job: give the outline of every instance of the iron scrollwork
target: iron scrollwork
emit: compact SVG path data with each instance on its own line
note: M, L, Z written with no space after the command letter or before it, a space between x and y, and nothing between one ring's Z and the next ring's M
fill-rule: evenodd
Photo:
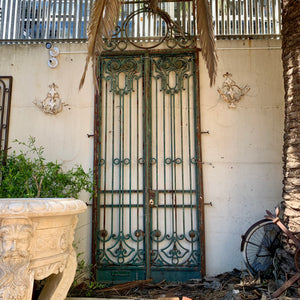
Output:
M161 9L154 11L151 6L146 3L144 7L136 10L129 14L123 22L115 28L115 31L111 39L104 39L104 49L107 51L112 51L117 50L122 51L126 50L129 44L130 44L139 49L150 49L155 48L161 45L165 42L166 47L172 49L177 47L180 48L186 48L195 46L196 39L188 33L183 31L183 30L179 24L173 21L168 13ZM154 29L151 36L143 37L139 35L139 30L140 22L136 22L136 20L143 20L143 22L151 24ZM160 28L160 32L158 32L158 26ZM160 23L160 26L156 25Z

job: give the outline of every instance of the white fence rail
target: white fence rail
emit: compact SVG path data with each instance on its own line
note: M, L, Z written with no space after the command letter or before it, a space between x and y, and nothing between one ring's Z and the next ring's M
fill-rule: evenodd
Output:
M87 28L91 9L94 0L0 0L0 42L31 42L47 40L86 40L87 36ZM281 22L281 7L280 0L209 0L211 5L215 34L217 38L245 38L249 37L256 38L272 38L280 36ZM193 7L193 0L168 0L159 2L160 7L168 12L174 20L182 25L183 29L191 35L195 34ZM134 0L125 0L122 6L119 25L128 16L135 10L144 6L144 1ZM136 27L140 27L140 21L133 17L130 24L132 32L139 32L137 38L142 36L140 30L132 30ZM150 37L154 30L149 27L149 32L143 31L142 38ZM156 30L156 34L163 34L163 24L156 23L160 31Z

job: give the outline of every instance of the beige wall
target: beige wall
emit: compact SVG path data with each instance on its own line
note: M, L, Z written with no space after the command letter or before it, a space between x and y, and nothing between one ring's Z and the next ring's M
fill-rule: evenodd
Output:
M202 61L200 66L201 130L209 130L210 134L202 135L204 194L206 202L212 202L213 206L205 206L206 248L206 265L208 274L212 275L236 268L241 268L240 237L250 224L263 217L265 209L272 210L280 202L282 173L281 158L283 127L283 88L282 79L280 41L221 41L217 42L219 60L217 81L214 87L210 88L205 67ZM26 141L29 135L36 137L39 144L45 146L47 158L65 163L67 167L76 164L82 164L86 170L93 166L93 138L88 138L87 134L93 133L93 106L94 100L92 78L90 68L84 88L79 92L78 87L85 60L86 44L56 44L60 51L58 58L59 64L54 70L48 67L49 52L42 43L34 45L0 45L0 75L13 75L12 106L10 128L10 146L15 146L12 142L15 138ZM219 96L217 88L221 87L224 80L222 75L228 71L239 86L250 85L250 91L234 109L229 109L226 103ZM52 83L57 84L61 98L67 105L59 115L46 115L34 105L32 101L44 99ZM90 254L91 222L91 209L80 217L77 232L79 251L86 250L86 259ZM83 200L88 201L87 195L81 195Z

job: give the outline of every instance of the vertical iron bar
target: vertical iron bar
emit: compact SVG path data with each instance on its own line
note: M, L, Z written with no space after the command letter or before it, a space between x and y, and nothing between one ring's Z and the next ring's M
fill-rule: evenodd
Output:
M6 39L10 39L11 38L10 35L11 19L11 10L12 2L15 2L12 0L11 1L10 0L6 6L6 22L5 20L6 28L6 33L5 35ZM26 2L24 6L26 7ZM24 12L25 14L25 10L24 8Z
M270 25L270 0L267 0L267 33L270 34L271 34Z
M51 23L52 25L51 34L51 38L53 38L57 37L58 24L57 20L56 16L57 18L57 12L56 14L57 9L56 4L57 6L56 0L54 0L53 4L52 17Z
M0 78L0 97L2 91L1 104L0 102L1 111L0 109L1 114L0 121L1 121L0 126L0 152L1 156L3 154L1 153L3 148L5 149L5 142L3 147L2 146L2 140L4 120L4 113L6 108L5 106L6 86L5 81ZM0 178L1 180L1 175ZM1 85L2 83L2 87Z
M199 78L200 80L199 71L199 54L198 51L195 55L194 71L193 74L195 74L194 79L194 92L195 122L195 126L196 134L195 132L196 142L196 159L201 163L197 163L196 176L196 195L198 211L199 220L198 221L198 230L200 237L200 247L201 273L205 275L205 238L204 234L205 230L204 225L205 225L204 220L204 206L203 189L202 170L202 166L201 137L201 131L200 108L200 97Z
M13 77L11 76L6 77L8 78L9 82L8 86L8 90L6 90L7 96L7 102L6 119L6 132L4 142L5 147L4 150L4 154L6 158L8 147L9 130L10 124L10 120L11 102L11 97L12 91Z
M98 237L100 209L99 204L100 203L99 199L100 195L99 190L99 181L100 173L99 158L101 158L101 138L100 133L101 135L102 116L100 112L102 111L101 106L102 100L102 85L103 77L98 75L103 73L103 60L100 56L97 60L98 71L97 76L98 74L97 81L99 89L99 95L95 92L94 105L95 109L94 128L94 179L96 183L94 188L93 201L92 228L92 264L97 266L97 253L99 245L97 241ZM93 271L95 273L93 274L96 278L96 267Z
M219 5L219 0L216 0L215 3L215 18L216 22L215 20L216 24L215 22L216 31L216 35L220 34L219 29L219 8L218 3Z
M119 216L118 224L119 226L119 234L121 234L123 229L122 224L122 215L123 211L122 202L123 198L122 183L122 164L121 162L123 158L122 153L122 128L123 122L122 124L123 119L122 112L122 101L121 99L122 97L120 93L119 95L119 135L118 139L119 149L118 157L120 162L119 161L118 170L118 178L119 184L118 188L119 212L118 210ZM118 76L116 76L118 81L119 80Z
M17 11L17 7L16 7L18 4L18 2L16 1L11 2L13 3L12 9L11 24L11 28L10 37L11 39L15 39L16 25L17 16L16 15Z
M106 230L106 206L107 198L106 200L107 194L106 195L107 186L107 182L106 184L107 176L107 153L108 153L107 149L108 145L107 140L108 129L107 125L108 109L108 82L109 81L105 80L105 105L104 124L105 128L104 129L104 146L102 143L100 144L104 149L104 162L103 166L104 168L104 172L103 177L104 175L103 184L103 198L104 196L103 203L103 215L102 230ZM100 112L101 115L103 110L103 105L102 104L102 109ZM103 154L99 157L102 158ZM101 130L99 134L102 134ZM99 214L100 216L100 211Z
M242 33L241 29L242 25L241 18L241 11L242 13L241 6L241 0L238 0L238 34L241 35Z
M249 29L248 18L248 13L247 6L248 8L247 3L249 3L245 0L244 1L244 33L245 35L249 34L249 30L248 27Z
M48 0L48 4L47 17L46 38L50 38L50 30L51 18L52 4L52 0Z
M181 4L180 2L182 14L181 21L182 19L182 23L181 25L185 33L186 31L187 33L187 29L186 14L186 4L187 3L183 2Z
M36 35L37 28L38 24L37 24L38 22L36 20L36 4L37 6L36 0L33 1L32 12L32 29L31 27L32 33L31 32L32 38L37 38ZM18 15L19 17L19 14ZM17 35L18 37L18 34Z
M261 25L262 23L261 28L262 26L260 34L264 34L266 33L265 26L264 10L264 0L260 0L260 4L261 18Z
M57 39L61 38L61 25L62 9L62 1L64 0L59 0L58 4L58 8L57 23L57 29L56 38L59 38Z
M183 144L184 146L183 135L184 137L183 129L184 123L185 123L183 119L183 110L182 99L183 101L182 88L180 91L180 133L181 139L180 137L181 155L181 180L181 190L183 191L185 190L184 177L184 157L185 159ZM181 194L182 200L182 207L183 213L182 211L183 217L183 233L185 236L185 193L183 193ZM183 76L179 79L183 81L187 78L184 76ZM189 89L187 92L189 96ZM182 82L182 85L184 85L184 82Z
M6 5L6 1L0 0L1 8L0 12L1 16L0 21L0 38L3 39L5 38L5 31L6 33L4 26L5 26L5 22L4 20L6 15L6 11L5 9Z
M78 28L77 35L76 37L80 39L81 38L83 38L81 31L82 32L83 25L82 27L83 15L83 0L80 0L79 2L79 6L78 21L77 19L78 24Z
M157 191L159 190L158 180L160 173L158 167L159 164L158 159L159 156L158 151L158 137L160 130L159 132L158 125L158 90L159 92L158 84L158 80L157 76L152 76L151 80L151 84L155 78L155 117L156 115L155 124L156 124L155 129L155 147L156 157L155 155L156 161L155 167L156 179L155 185L157 201L156 214L156 220L155 229L159 229L159 195ZM159 244L157 241L156 246L156 250L158 254ZM151 70L153 70L154 66L154 64L152 63L151 66ZM153 62L153 60L153 59L150 61Z
M259 17L258 2L260 0L254 0L255 4L254 8L255 6L255 34L259 34Z
M115 172L114 160L115 156L115 129L117 121L116 123L115 120L115 94L112 89L112 142L111 161L112 172L111 191L111 227L111 235L113 234L114 226L114 210L113 212L114 206L114 194Z
M20 36L18 37L23 38L24 36L24 31L26 24L24 23L25 21L25 15L26 7L26 3L24 0L21 5L21 19L20 32ZM7 21L5 22L8 24L10 24Z
M120 163L121 181L121 188L122 196L121 207L122 211L121 218L121 222L122 234L124 231L125 218L124 216L125 212L124 211L124 172L125 165L124 161L125 159L124 155L125 147L125 124L124 113L125 115L124 98L125 96L123 92L121 97L120 95L120 100L121 120L121 127L120 131L121 137L121 141L120 145L121 149L120 154L121 152L120 159L120 160L124 162Z
M275 1L277 0L272 0L272 20L273 28L272 32L275 33L276 31L276 26L275 22L276 24L275 13Z
M27 7L26 5L27 10L26 23L26 38L29 38L30 34L29 36L29 30L31 26L32 28L30 15L31 11L31 1L27 1Z
M149 196L149 192L151 188L151 174L149 174L150 166L149 162L151 157L151 95L150 91L151 85L150 79L151 81L150 57L148 53L144 56L144 103L143 107L144 115L144 156L145 160L144 167L144 195L145 203L144 201L145 221L145 240L146 278L148 280L151 276L150 272L151 262L151 246L150 241L151 223L151 219L149 203L150 198Z
M225 27L224 12L224 0L221 0L221 7L222 5L221 12L221 21L222 19L221 26L221 33L222 35L226 34L225 31Z
M227 16L227 20L226 29L227 32L225 33L228 35L230 35L231 30L230 29L230 0L228 0L226 1L227 7L226 12Z
M233 0L232 3L233 7L232 5L232 12L233 18L232 23L233 21L232 30L232 34L234 34L235 36L236 32L236 11L235 0Z
M250 23L249 34L253 34L253 11L252 0L249 0L249 9L250 19Z
M192 158L191 149L191 124L192 126L191 117L191 113L193 110L193 104L191 107L191 100L196 102L193 98L191 99L189 91L190 91L190 82L188 79L188 96L187 100L188 108L188 153L189 173L189 191L190 199L191 223L191 227L192 229L196 228L194 227L193 208L193 191L192 193L193 188L192 181L193 183L192 171L192 167L191 162ZM195 99L195 94L194 97Z
M84 0L84 16L83 29L83 33L82 38L87 38L87 33L88 17L88 0Z
M132 88L131 90L130 88L129 97L129 103L128 101L129 109L129 122L128 126L129 138L129 221L129 234L131 234L131 224L132 216L131 218L132 208L132 183L131 179L132 173L132 136L131 131L133 127L132 120ZM132 87L133 89L133 77L132 80Z
M67 5L71 6L70 5L69 2L68 4L66 0L62 0L63 2L63 19L62 23L63 21L62 26L62 38L65 38L66 36L66 26L67 10ZM69 25L70 27L70 24Z
M70 2L69 3L69 7L67 25L67 38L70 38L71 36L71 27L73 31L73 35L74 33L74 14L73 16L74 12L74 2L72 1Z
M167 144L166 135L166 124L167 120L166 115L167 114L166 109L166 98L165 89L162 90L163 94L162 96L163 100L163 164L164 184L164 226L165 226L164 231L166 234L167 230L166 220L167 218L167 195L166 190L167 188L166 183L167 185L166 178L166 142Z
M78 13L78 1L80 0L73 0L75 1L74 4L74 14L72 16L72 25L73 31L69 37L74 38L78 38L78 20L79 22Z
M40 3L44 4L41 6L41 16L42 20L41 29L41 38L46 38L45 29L46 31L46 25L45 21L46 13L47 12L46 9L46 1L44 0Z
M175 118L175 116L173 116L173 98L171 93L169 97L170 107L169 119L170 125L170 152L171 164L170 162L171 174L170 176L171 180L171 185L172 195L171 193L172 201L172 221L171 219L172 225L172 232L174 236L174 234L176 230L175 225L175 214L174 209L175 205L174 200L174 164L173 160L175 159L174 151L175 153L174 146L175 148L174 137L173 126L174 128L173 122L173 118ZM176 196L175 194L175 198L176 200ZM170 74L166 75L167 76ZM175 124L175 119L174 122Z
M136 85L137 85L136 89L137 93L136 103L137 109L136 107L137 112L136 123L136 148L137 154L136 152L137 178L137 189L136 187L137 193L137 230L140 230L140 223L139 225L140 217L140 203L139 199L140 195L139 193L140 187L140 179L139 168L140 170L139 163L140 141L139 132L140 128L139 124L140 120L140 106L139 95L140 91L139 86L139 77L137 77L136 80ZM137 252L139 252L139 242L138 240L137 247Z
M277 1L278 11L278 24L279 22L278 27L279 28L277 34L280 34L281 26L282 28L281 21L281 4L280 0Z

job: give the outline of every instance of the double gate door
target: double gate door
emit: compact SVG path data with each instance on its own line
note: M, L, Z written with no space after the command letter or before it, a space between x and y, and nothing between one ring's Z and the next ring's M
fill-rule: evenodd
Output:
M199 278L204 267L203 238L203 204L202 197L199 107L197 96L198 84L198 61L196 52L155 52L136 52L132 54L112 55L100 57L100 96L96 106L96 156L97 206L94 206L94 253L97 269L97 280L105 282L117 283L150 278L154 280L184 281L190 278Z

